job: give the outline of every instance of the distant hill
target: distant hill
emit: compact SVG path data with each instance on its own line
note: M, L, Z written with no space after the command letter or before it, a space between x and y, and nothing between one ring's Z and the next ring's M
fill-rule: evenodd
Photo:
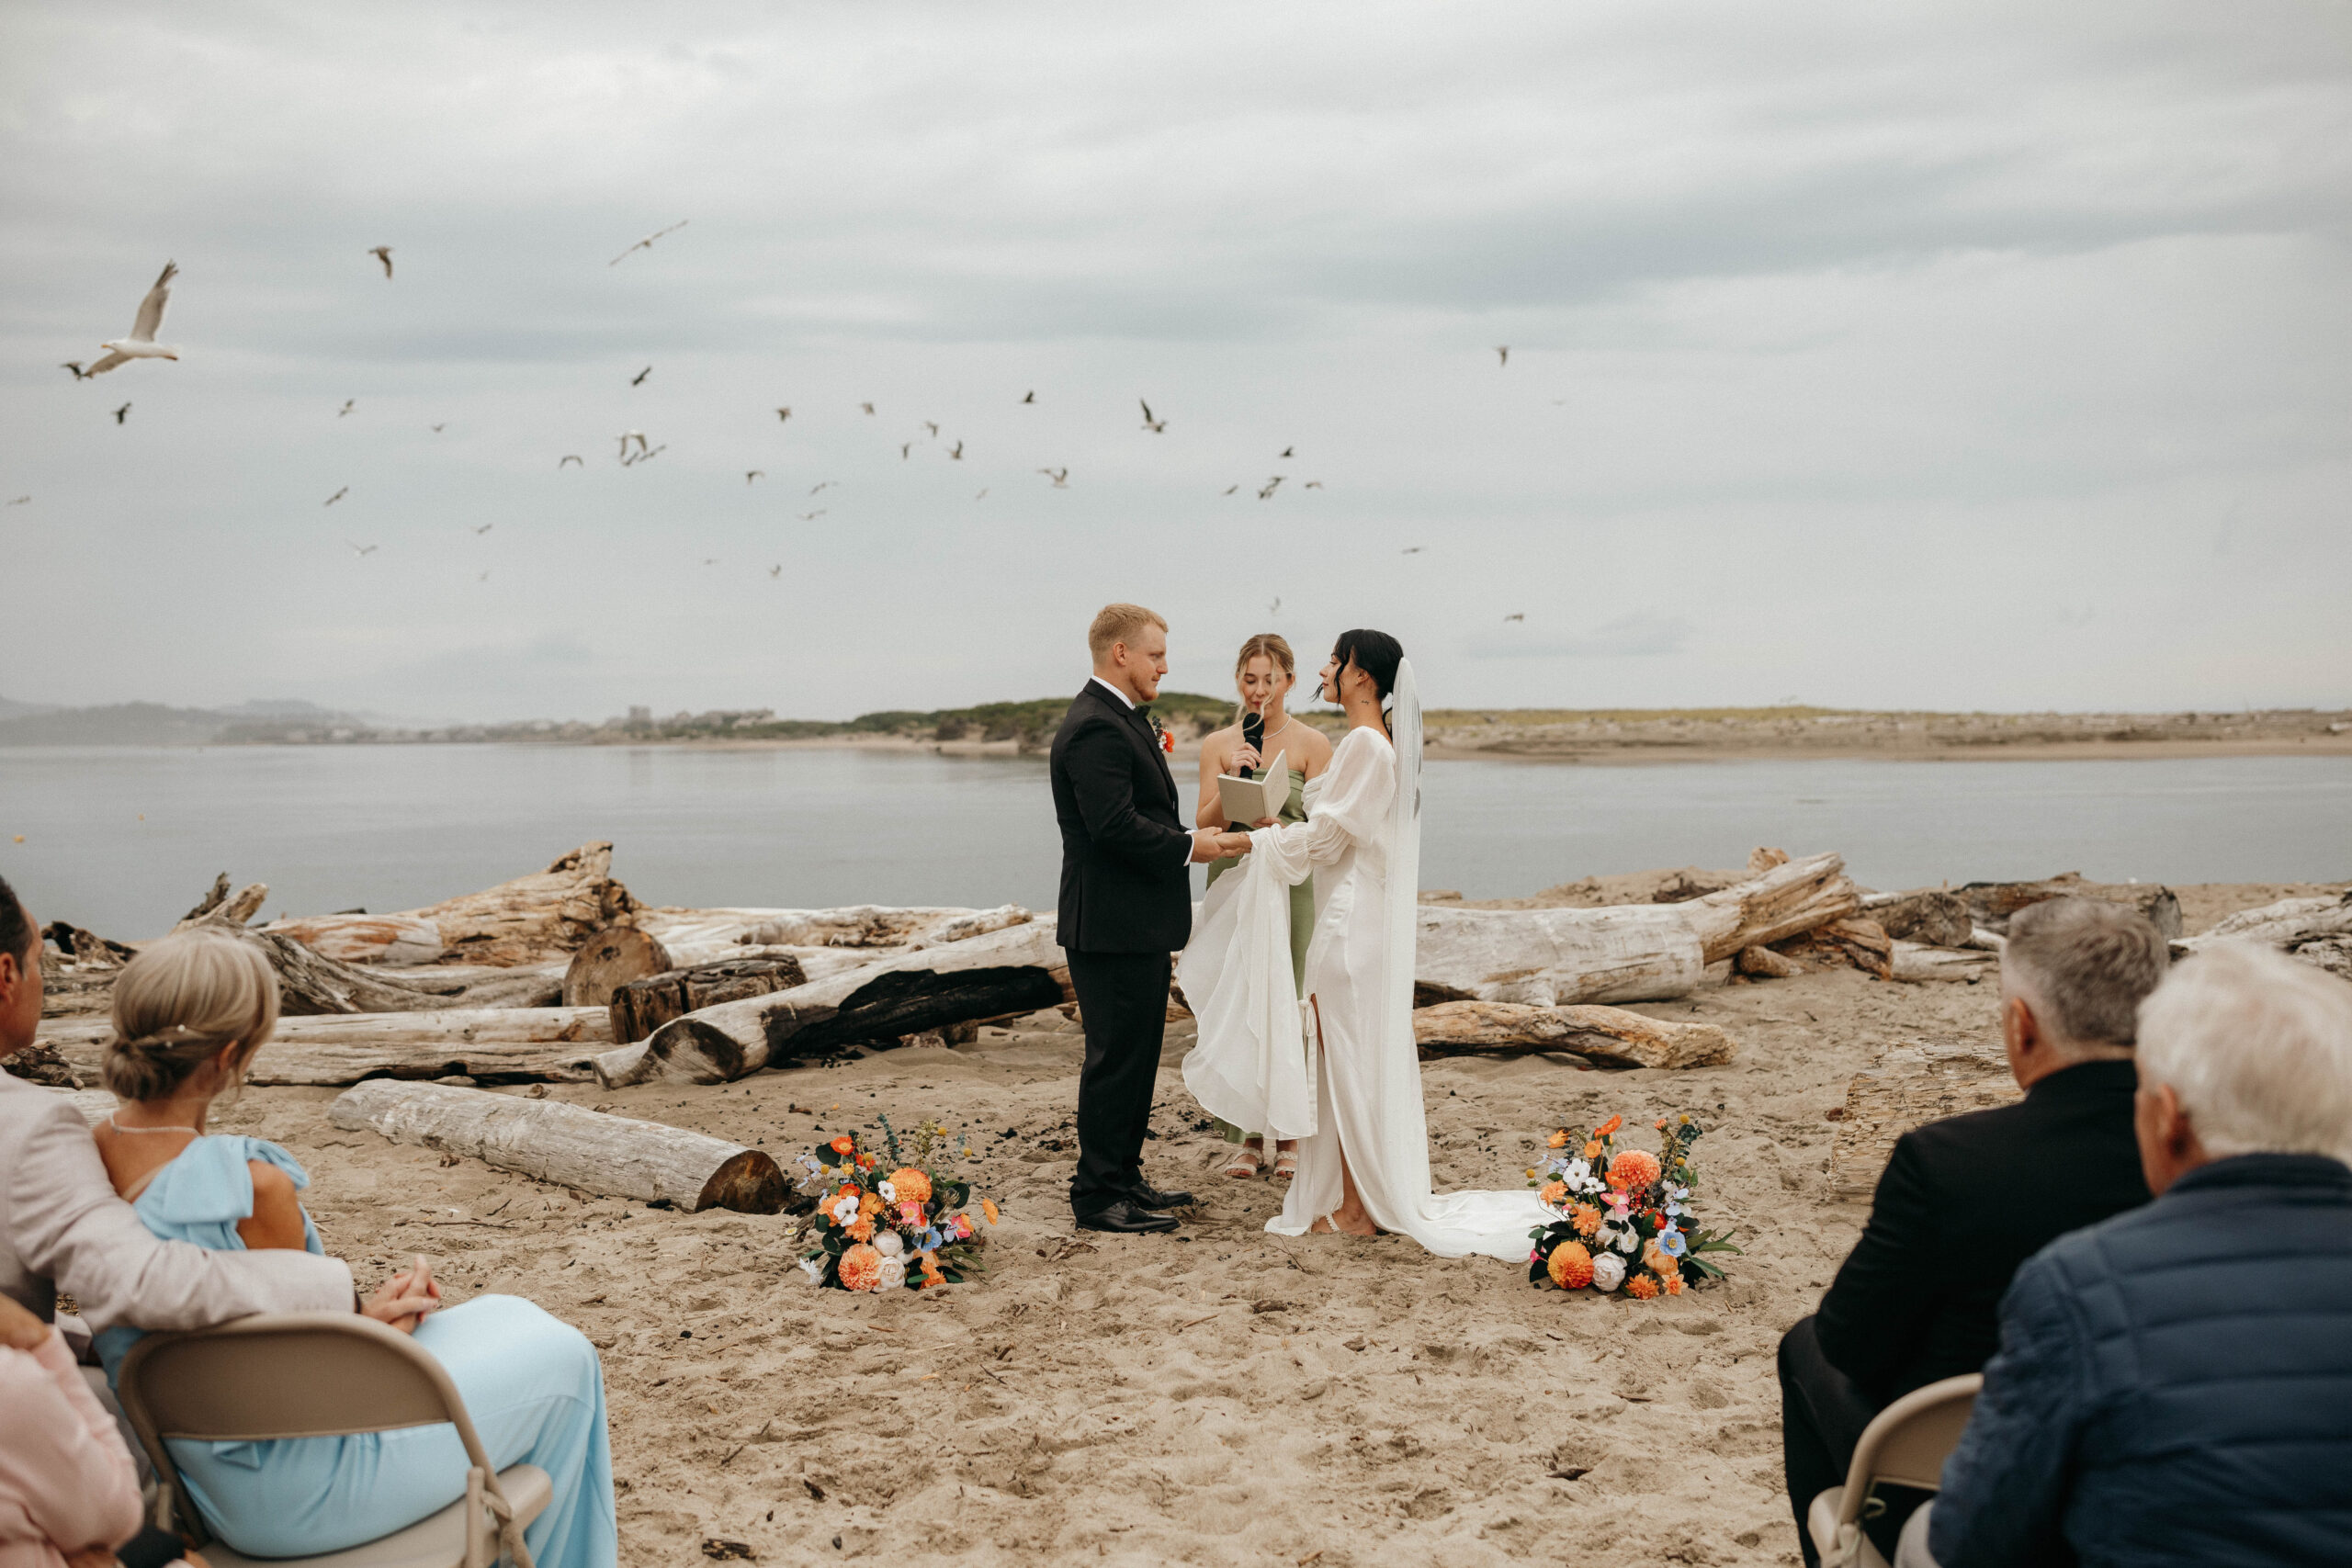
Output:
M53 705L17 702L0 695L0 721L24 716L34 715L55 711Z
M175 708L153 703L133 703L106 706L28 713L0 719L0 746L167 745L201 744L214 740L232 721L228 716L207 710Z

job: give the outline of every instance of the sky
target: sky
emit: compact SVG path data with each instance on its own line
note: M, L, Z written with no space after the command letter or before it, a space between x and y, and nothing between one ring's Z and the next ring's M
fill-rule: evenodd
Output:
M1173 687L1222 693L1244 636L1282 631L1311 668L1350 626L1399 636L1430 705L2201 709L2352 704L2352 11L2338 4L1857 4L701 5L8 6L0 21L0 697L58 704L288 700L434 722L757 706L808 718L1062 694L1084 680L1086 622L1106 600L1139 600L1170 621ZM183 353L79 382L60 367L123 332L166 258L181 269L162 337ZM658 455L623 466L623 431Z

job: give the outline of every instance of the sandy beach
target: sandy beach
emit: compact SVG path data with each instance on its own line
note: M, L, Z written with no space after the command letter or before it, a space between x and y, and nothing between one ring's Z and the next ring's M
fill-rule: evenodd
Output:
M1438 1186L1515 1186L1550 1126L1690 1111L1712 1129L1701 1146L1705 1212L1741 1228L1730 1282L1649 1304L1534 1290L1513 1265L1430 1258L1406 1238L1274 1238L1262 1230L1280 1191L1213 1174L1223 1151L1176 1075L1191 1026L1171 1024L1147 1173L1204 1200L1177 1237L1075 1235L1065 1202L1080 1033L1053 1010L956 1049L906 1049L711 1088L549 1086L554 1097L796 1153L832 1131L934 1117L969 1131L978 1189L1003 1205L985 1282L880 1298L813 1289L795 1269L794 1218L680 1213L594 1198L329 1123L333 1089L250 1089L221 1125L288 1145L315 1178L308 1199L331 1247L372 1280L415 1251L434 1258L453 1302L490 1291L526 1294L587 1331L604 1353L625 1563L691 1562L705 1540L742 1541L763 1562L1467 1564L1589 1556L1719 1564L1796 1562L1780 1475L1775 1341L1815 1302L1858 1231L1866 1205L1828 1200L1823 1170L1847 1078L1896 1043L1992 1044L1996 991L1990 983L1890 984L1849 969L1717 988L1635 1010L1721 1024L1742 1047L1734 1066L1679 1073L1583 1071L1564 1056L1431 1060L1424 1068ZM2177 888L2190 933L2230 911L2319 888L2239 885ZM1560 902L1617 901L1642 894L1633 878L1622 887L1554 890Z

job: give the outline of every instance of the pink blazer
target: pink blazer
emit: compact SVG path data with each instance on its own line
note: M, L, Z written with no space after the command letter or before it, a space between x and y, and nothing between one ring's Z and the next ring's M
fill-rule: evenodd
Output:
M115 1424L87 1386L59 1331L52 1327L43 1344L30 1353L0 1347L0 1409L8 1413L0 1426L0 1568L63 1568L63 1551L123 1544L141 1528L141 1502L134 1463Z

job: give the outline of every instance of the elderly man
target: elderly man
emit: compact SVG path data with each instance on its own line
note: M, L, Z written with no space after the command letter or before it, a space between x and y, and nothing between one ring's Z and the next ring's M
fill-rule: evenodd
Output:
M2001 1033L2009 1067L2026 1096L2021 1102L1921 1126L1899 1139L1876 1190L1871 1217L1814 1316L1798 1321L1780 1344L1785 1476L1805 1562L1818 1562L1804 1519L1813 1496L1844 1481L1856 1442L1874 1414L1902 1393L1941 1378L1979 1371L1997 1346L1996 1307L2018 1266L2057 1236L2147 1201L2132 1133L2136 1011L2165 973L2165 939L2136 911L2098 901L2060 898L2025 908L2012 919L2001 966ZM1888 1496L1889 1511L1865 1527L1888 1554L1903 1519L1924 1494Z
M1905 1529L1903 1561L1920 1562L1920 1535L1942 1568L1988 1568L2060 1561L2094 1564L2352 1563L2352 986L2269 950L2221 945L2186 962L2142 1010L2135 1134L2153 1203L2056 1241L2022 1266L2000 1309L2001 1343L1931 1512Z

